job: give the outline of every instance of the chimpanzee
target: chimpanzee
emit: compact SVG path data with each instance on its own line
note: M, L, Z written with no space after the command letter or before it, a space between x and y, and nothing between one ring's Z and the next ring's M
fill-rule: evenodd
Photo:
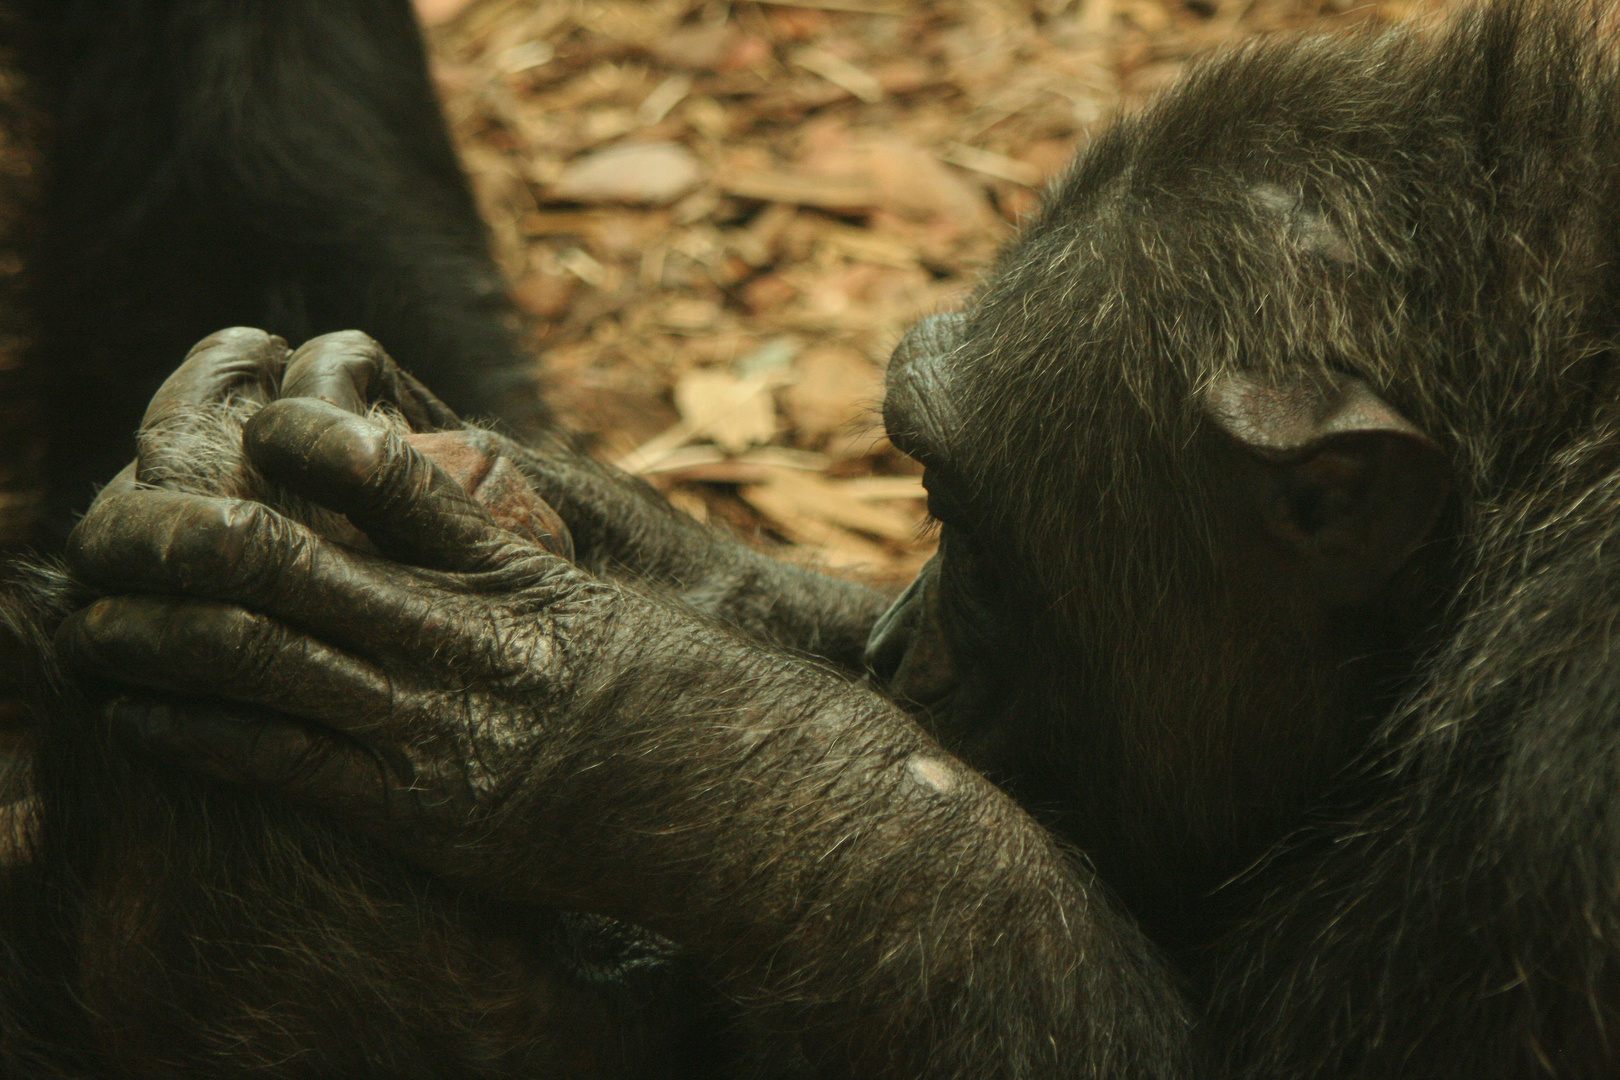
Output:
M1620 738L1614 702L1620 434L1614 355L1620 331L1620 59L1607 4L1495 0L1439 29L1257 45L1215 61L1088 148L965 312L918 326L892 361L884 416L892 438L923 463L942 554L895 607L729 547L586 462L462 430L359 338L294 361L220 355L219 368L255 373L241 441L261 495L281 507L292 493L343 515L365 538L338 542L261 502L120 482L75 533L69 564L103 598L67 615L71 593L38 619L78 676L57 691L88 694L114 722L104 745L63 704L42 747L37 835L19 879L57 921L58 1009L137 968L147 1003L241 1000L264 954L218 954L262 926L301 928L274 957L321 986L316 941L364 963L364 888L299 924L299 884L206 869L190 909L131 884L85 901L98 864L130 882L256 849L380 876L372 849L335 839L341 823L422 869L422 883L520 929L558 909L587 912L677 969L719 992L715 1039L741 1038L758 1069L855 1076L1589 1077L1612 1074L1620 1052ZM124 740L192 764L221 787L148 765L153 811L167 832L120 820L51 756L84 746L133 771ZM474 459L514 461L567 525L574 551L481 502L486 465L441 469L446 447L401 436L389 403L419 431L441 426ZM289 1034L285 1009L257 1026L251 1007L214 1051L220 1063ZM838 671L868 629L867 662L922 724ZM134 1027L130 994L92 1023ZM197 1045L171 1021L163 1065ZM125 950L74 954L88 927ZM206 897L222 894L238 907L212 926ZM142 461L178 441L158 428ZM234 827L244 806L275 826Z
M59 531L132 454L130 439L145 402L191 344L220 326L249 323L298 340L357 325L378 337L455 408L526 433L547 423L530 360L517 345L514 316L430 84L421 37L409 0L7 0L28 85L47 121L45 174L31 228L27 302L37 343L26 363L44 409L51 522Z

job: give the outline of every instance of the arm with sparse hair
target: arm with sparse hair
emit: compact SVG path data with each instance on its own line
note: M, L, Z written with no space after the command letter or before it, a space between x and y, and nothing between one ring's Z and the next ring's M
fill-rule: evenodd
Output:
M814 666L738 638L709 621L589 574L498 526L483 506L405 440L348 411L306 399L274 402L248 422L245 447L261 474L348 516L384 555L329 541L258 503L129 487L110 489L76 531L70 554L78 574L111 596L68 618L57 639L81 670L138 688L112 714L154 745L226 780L267 787L356 824L419 864L495 896L597 911L653 928L680 943L762 1031L775 1033L832 1075L875 1077L1177 1076L1188 1022L1172 981L1148 944L1049 835L1004 794L947 753L888 701ZM232 719L197 698L271 708L304 722Z

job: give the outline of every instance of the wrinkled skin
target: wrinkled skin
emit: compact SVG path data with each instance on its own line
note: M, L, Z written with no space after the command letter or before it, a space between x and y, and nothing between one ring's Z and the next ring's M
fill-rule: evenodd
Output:
M747 609L730 630L687 606L592 574L499 523L489 508L412 444L357 413L374 395L354 386L419 388L385 377L392 365L372 343L351 335L342 349L305 347L291 362L281 390L311 388L323 397L281 397L254 415L243 432L246 455L263 475L347 517L377 553L325 538L257 503L118 484L106 490L73 535L70 563L87 584L123 591L67 618L57 640L85 674L159 692L117 695L111 717L228 780L268 787L357 824L413 862L498 899L597 912L650 928L675 940L721 990L748 1000L750 1025L794 1035L811 1062L851 1075L986 1074L976 1041L945 1040L914 997L925 984L948 996L956 1023L1026 1042L1006 1069L1120 1068L1124 1075L1161 1075L1180 1052L1184 1020L1139 936L1089 897L1084 878L1039 826L886 701L830 671L748 641ZM1059 1040L978 987L991 969L995 986L1020 986L1018 1001L1050 999L1030 1015L1067 1017L1074 1029ZM580 560L605 558L589 513L567 520ZM1074 994L1133 1003L1130 1014L1067 1011L1056 1004ZM1097 1023L1139 1027L1138 1047L1125 1056L1092 1034ZM665 528L660 566L680 566L683 536L710 548L711 535ZM464 444L534 463L504 441L470 430ZM227 345L201 355L214 368L252 366ZM298 716L296 724L259 711L233 716L198 697ZM732 603L712 583L688 583L697 598L722 608ZM779 636L807 616L785 617L779 595L771 619ZM825 587L817 602L835 612L838 588ZM603 474L624 501L644 496ZM1115 957L1105 965L1081 965L1080 955ZM831 635L830 660L849 651Z

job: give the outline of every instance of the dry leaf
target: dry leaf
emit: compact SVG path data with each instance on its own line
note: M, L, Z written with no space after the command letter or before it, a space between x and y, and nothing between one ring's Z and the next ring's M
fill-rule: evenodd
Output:
M770 391L778 379L764 376L740 378L725 370L703 369L685 374L676 384L674 398L677 410L695 438L707 437L724 449L738 453L753 444L767 442L775 436L777 428L775 410Z
M783 307L799 295L799 287L780 274L765 274L754 279L743 289L743 299L749 310L756 315L769 314Z
M942 160L994 178L1001 179L1026 186L1035 186L1043 180L1044 173L1034 165L997 153L959 143L951 143L939 154Z
M852 532L829 524L812 522L808 524L807 531L793 534L793 538L798 547L788 552L788 556L824 569L861 571L863 576L872 571L891 565L895 560L892 550Z
M934 154L900 137L889 137L875 142L866 148L872 174L886 206L906 215L949 223L960 233L990 228L994 215L982 193L943 165Z
M878 193L868 178L860 176L838 177L768 171L739 171L720 175L720 187L729 194L747 198L840 210L856 210L872 206L878 201Z
M846 489L859 498L879 501L894 500L926 500L927 494L920 476L872 476L855 478L844 482Z
M709 521L709 515L708 504L700 495L690 490L677 487L669 491L665 492L665 496L672 505L700 521Z
M871 230L831 227L823 231L821 239L829 247L850 259L903 269L915 268L919 263L918 252L913 245L898 237Z
M668 66L681 69L710 70L717 68L730 50L739 31L736 25L729 21L703 23L680 28L669 34L653 46L653 55Z
M898 544L906 544L916 538L922 519L918 514L899 507L877 504L860 496L843 482L828 480L811 473L789 470L773 470L767 482L743 487L742 496L768 517L788 528L802 528L805 521L829 524Z
M794 63L818 75L867 103L877 103L886 99L886 93L877 78L834 53L811 45L795 51L792 58Z
M523 277L512 287L512 299L523 312L539 319L554 319L567 312L578 291L576 277L562 273L549 273L541 270Z
M704 298L688 297L678 297L671 300L659 317L665 326L684 331L696 331L708 329L714 326L720 314L720 307L715 301Z
M880 373L866 357L847 346L829 345L807 349L795 362L798 378L784 393L787 417L798 433L800 445L819 446L830 437L850 429L860 420L871 415L872 408L881 401L883 385Z
M696 187L702 180L702 168L694 155L682 145L670 142L634 142L616 145L584 156L568 164L551 188L550 196L567 201L667 204Z
M880 565L889 559L889 551L886 546L804 510L799 495L788 483L766 483L743 488L743 494L749 504L765 516L784 537L814 552L814 558L834 566Z

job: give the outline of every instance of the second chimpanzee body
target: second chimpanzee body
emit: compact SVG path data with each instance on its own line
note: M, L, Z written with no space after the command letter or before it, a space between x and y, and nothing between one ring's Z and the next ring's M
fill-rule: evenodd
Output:
M516 321L430 83L419 29L409 0L251 0L242 4L180 0L8 0L31 95L47 119L47 149L28 255L29 307L36 343L27 362L46 412L51 523L60 527L131 455L130 437L147 399L194 341L225 325L255 325L296 340L353 326L366 327L461 411L531 433L546 421L532 362L516 344Z
M71 1075L65 1049L17 1039L68 1022L139 1038L143 1018L161 1010L167 1039L106 1066L143 1073L409 1067L351 1024L298 1032L250 986L255 963L320 989L327 954L385 974L398 945L368 937L362 912L420 900L438 914L386 924L468 944L373 1000L380 1031L432 995L501 996L496 1032L543 1046L578 1014L527 1009L521 995L560 985L595 1010L581 1056L541 1051L539 1068L598 1076L696 1040L728 1066L859 1076L1589 1077L1613 1072L1620 1012L1620 742L1614 735L1615 499L1620 463L1613 353L1620 336L1620 71L1603 5L1494 3L1441 31L1261 46L1218 61L1088 150L966 312L914 330L892 363L885 416L894 441L923 462L942 555L887 617L869 594L742 552L590 465L466 434L522 466L573 531L577 566L511 534L404 438L356 412L389 392L376 356L230 368L258 380L242 452L271 489L111 490L71 546L73 572L106 597L79 611L71 588L20 621L59 630L25 655L72 661L42 746L36 856L14 879L52 932L18 947L6 1042ZM649 928L618 946L631 959L588 993L590 965L557 945L562 908ZM379 553L325 538L242 494L288 503L287 491L344 513ZM417 1071L468 1072L503 1053L463 1025L416 1060ZM180 776L99 731L77 694L107 692L119 737L177 756L224 783ZM83 777L128 769L145 824L128 832ZM234 869L272 856L357 887L319 888L304 911L299 878ZM849 677L869 627L868 661L928 730ZM202 1044L183 1019L202 1006L233 1019ZM345 824L421 869L411 872L334 830Z

